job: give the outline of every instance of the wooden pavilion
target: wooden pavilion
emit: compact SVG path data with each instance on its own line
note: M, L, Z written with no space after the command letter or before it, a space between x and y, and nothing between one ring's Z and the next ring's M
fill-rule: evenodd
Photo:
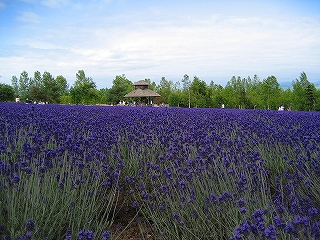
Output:
M135 88L135 89L124 96L126 98L136 99L139 98L139 99L142 103L143 104L151 104L155 103L155 98L158 97L162 96L148 88L149 84L148 82L141 80L137 82L136 82L133 84Z

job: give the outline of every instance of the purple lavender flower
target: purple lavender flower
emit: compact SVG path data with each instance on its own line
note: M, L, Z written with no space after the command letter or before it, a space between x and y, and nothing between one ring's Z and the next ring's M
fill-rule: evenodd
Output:
M241 207L239 210L241 214L247 213L245 212L247 211L245 207Z
M28 219L26 225L26 230L31 232L35 230L35 224L33 220L32 219Z
M181 190L184 190L185 189L187 184L186 183L185 181L179 181L179 186Z
M94 238L94 234L91 230L85 231L81 229L80 230L78 233L78 240L93 240Z
M314 238L315 239L320 239L320 221L319 221L315 223L314 223L312 227L312 230L311 231Z
M31 232L27 232L25 236L25 239L27 240L31 240L32 238L32 233Z
M313 208L309 208L308 210L308 214L312 217L317 216L319 212L317 208L311 207Z
M132 205L134 208L138 208L139 207L139 203L136 201L135 200L132 204Z
M294 226L291 224L287 224L285 227L285 231L290 234L294 234L296 232Z
M124 167L124 161L122 160L120 160L117 165L118 165L119 169L123 169Z
M216 203L217 201L216 200L216 196L214 194L210 194L209 197L212 203Z
M159 209L161 212L165 211L165 203L163 202L161 202L159 208Z
M183 195L180 196L180 201L183 202L187 201L186 200L185 196Z
M240 227L236 226L234 229L234 237L230 239L233 240L238 240L242 239L241 232L241 231Z
M242 234L246 235L250 233L251 229L251 224L247 221L245 221L241 226L241 227L240 229Z
M267 238L267 239L276 240L277 238L276 239L276 234L275 227L272 225L269 226L269 227L265 229L264 234Z
M14 173L12 177L12 182L14 183L18 183L20 181L20 177L19 174L15 173Z
M274 222L276 227L283 228L285 227L285 224L283 220L280 216L275 216L273 219Z
M68 227L70 228L67 228L66 232L66 236L64 240L71 240L72 236L72 228Z
M80 229L78 233L78 240L86 240L86 232L84 230Z
M240 198L240 199L236 201L237 206L240 207L244 207L246 205L246 201L242 198Z
M125 176L125 180L124 178L125 182L125 183L129 184L131 181L130 177L129 176Z
M120 230L122 228L122 224L120 223L118 223L117 226L117 230Z
M89 230L88 230L86 234L87 240L93 240L94 239L94 235L93 231Z
M102 236L101 240L111 240L111 237L108 231L104 231L102 234Z

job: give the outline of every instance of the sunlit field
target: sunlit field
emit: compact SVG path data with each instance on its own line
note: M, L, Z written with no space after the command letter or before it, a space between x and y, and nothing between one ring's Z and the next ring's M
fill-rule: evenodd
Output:
M219 109L192 109L176 108L40 105L17 103L0 103L0 239L117 239L118 235L109 231L117 212L116 205L120 195L125 197L127 204L136 209L137 214L151 224L153 239L320 239L320 112L310 112Z

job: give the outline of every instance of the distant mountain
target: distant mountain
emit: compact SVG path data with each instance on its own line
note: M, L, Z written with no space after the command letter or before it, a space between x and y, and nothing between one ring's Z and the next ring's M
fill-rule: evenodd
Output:
M288 88L292 88L292 81L290 82L282 82L278 84L280 84L280 88L285 88L283 89ZM316 81L318 82L313 82L313 83L317 89L320 89L320 81Z
M280 83L280 88L285 88L283 89L288 88L292 88L292 82L280 82L279 85Z

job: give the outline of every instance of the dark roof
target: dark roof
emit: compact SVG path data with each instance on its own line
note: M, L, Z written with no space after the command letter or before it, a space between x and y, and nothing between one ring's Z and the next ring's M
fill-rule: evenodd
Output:
M125 97L159 97L162 96L157 93L149 89L136 89L132 91L124 96ZM140 80L139 82L141 82Z
M139 81L134 83L133 85L135 86L140 85L138 86L144 85L148 86L149 84L149 83L143 80L141 80Z

